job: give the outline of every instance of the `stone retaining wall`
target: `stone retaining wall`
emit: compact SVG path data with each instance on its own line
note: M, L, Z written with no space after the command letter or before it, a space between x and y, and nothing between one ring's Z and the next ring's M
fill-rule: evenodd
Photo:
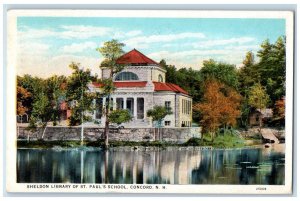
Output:
M198 127L185 127L183 128L133 128L115 129L111 128L109 131L109 139L117 141L139 141L137 142L146 141L153 141L157 140L178 143L183 143L193 137L201 138L201 129ZM47 127L45 132L43 136L43 128L37 128L37 130L33 132L26 129L26 127L17 127L18 139L24 139L35 140L42 139L47 141L62 140L80 140L81 132L81 127ZM103 136L104 128L88 127L84 127L84 140L93 141L100 139L104 139L104 134Z

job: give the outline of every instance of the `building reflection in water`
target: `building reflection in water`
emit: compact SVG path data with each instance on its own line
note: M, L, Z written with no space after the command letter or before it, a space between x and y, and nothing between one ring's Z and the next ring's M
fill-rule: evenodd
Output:
M98 149L88 150L81 150L71 149L58 151L54 150L19 149L17 153L17 182L34 183L113 183L117 184L121 183L126 184L277 184L284 184L284 153L273 150L267 151L264 149L243 149L221 150L182 150L178 149L154 151L102 151Z

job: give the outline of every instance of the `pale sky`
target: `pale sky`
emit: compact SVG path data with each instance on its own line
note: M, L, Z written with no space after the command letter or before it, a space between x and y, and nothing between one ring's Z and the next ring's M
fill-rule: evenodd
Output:
M93 73L100 74L99 65L103 58L96 50L97 47L101 47L104 42L112 39L116 39L126 44L124 51L129 51L135 48L154 60L158 62L162 59L166 60L168 64L174 64L177 68L190 67L200 70L203 60L213 59L217 61L234 64L239 68L247 51L253 51L255 55L261 44L265 39L269 39L273 44L279 36L285 35L285 19L236 19L208 18L204 19L198 18L115 18L93 17L19 17L17 21L18 38L17 71L18 75L29 74L41 77L48 77L55 74L60 75L69 75L72 71L67 67L72 61L81 63L83 67L91 69Z

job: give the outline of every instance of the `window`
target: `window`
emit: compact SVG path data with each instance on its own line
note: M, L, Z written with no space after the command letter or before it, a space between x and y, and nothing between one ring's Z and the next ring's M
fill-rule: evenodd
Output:
M181 110L182 114L191 114L192 106L192 102L190 100L182 99Z
M165 126L170 126L171 125L171 121L165 121Z
M171 101L165 101L165 107L169 113L171 110Z
M126 109L129 110L130 114L133 115L134 113L134 98L127 98L126 101Z
M113 111L113 98L110 98L110 102L107 96L105 100L107 105L108 103L109 105L110 111Z
M137 119L144 119L144 98L137 98Z
M97 98L95 102L95 106L96 110L95 117L97 119L101 119L102 115L103 103L103 99L101 98Z
M123 109L124 107L124 102L123 98L116 98L116 108L119 109Z
M138 76L134 73L130 72L122 72L118 74L115 78L116 81L120 81L133 80L138 80Z
M188 110L187 106L187 102L188 104L187 100L183 99L182 102L182 112L183 114L187 114L187 108Z
M159 74L158 78L158 82L163 82L163 78L161 74Z

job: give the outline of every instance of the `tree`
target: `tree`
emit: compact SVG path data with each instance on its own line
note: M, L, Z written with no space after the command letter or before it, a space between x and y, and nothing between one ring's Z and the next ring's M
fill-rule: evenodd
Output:
M239 92L243 97L241 107L241 113L240 124L247 129L248 125L248 120L251 108L249 104L249 91L252 86L256 83L260 81L260 75L258 72L257 67L258 67L255 63L254 58L254 54L250 51L248 52L247 52L244 60L243 61L243 65L238 71L239 89L238 87Z
M34 102L33 105L32 117L37 120L43 123L47 122L51 119L51 115L50 115L52 110L51 109L51 105L49 100L47 96L42 92L37 95L37 101Z
M257 109L261 112L262 109L266 108L270 100L269 96L266 92L265 88L259 83L250 88L249 97L249 105ZM260 123L260 129L262 125L262 124L261 120Z
M237 117L238 118L240 114L239 108L240 106L241 96L233 88L229 87L218 81L214 79L210 79L205 81L205 90L202 102L194 104L193 109L201 112L202 118L200 122L203 127L204 132L209 132L213 139L220 126L223 126L226 130L230 126L235 126Z
M32 77L31 75L25 74L23 77L19 76L17 76L17 86L20 87L21 87L31 94L31 95L24 99L20 99L24 108L25 106L27 110L26 113L30 116L32 112L33 107L33 103L37 100L38 96L39 93L45 90L44 85L45 87L44 81L43 79L36 77Z
M51 102L52 107L51 120L53 121L53 125L56 125L57 121L60 121L60 117L61 111L60 105L65 101L66 101L66 96L67 78L64 76L59 76L55 75L45 80L45 82L46 92L48 97Z
M25 114L28 110L28 100L31 96L31 93L29 92L24 88L20 86L17 86L17 115L21 115L21 116Z
M98 48L96 49L104 58L104 59L100 65L100 67L105 68L109 68L111 73L110 72L110 77L111 77L116 73L122 70L123 66L116 63L116 61L124 52L122 48L126 45L117 41L119 40L117 40L113 39L113 40L105 42L103 46L103 47Z
M273 120L275 123L279 123L280 126L283 126L285 123L285 98L281 98L283 99L280 99L275 102L275 106L273 112L273 116L274 116Z
M31 129L35 129L37 126L41 126L44 130L43 133L44 135L47 125L48 122L53 120L53 107L51 102L51 98L47 92L46 87L47 85L45 80L37 77L33 77L30 75L25 75L22 77L18 76L17 79L18 86L22 87L22 88L26 89L27 92L31 94L31 95L26 97L25 101L23 98L22 106L26 106L26 109L29 116L30 114L29 122L29 126L27 126Z
M223 92L224 97L224 101L223 106L221 110L221 115L222 115L221 119L221 123L223 126L226 131L228 128L228 126L235 126L237 122L237 118L240 117L241 112L240 109L240 105L242 98L240 94L235 90L229 87L227 87L225 86L224 90L221 90L221 92Z
M260 80L260 74L258 73L257 66L255 63L254 58L254 54L250 51L248 52L247 52L244 60L243 61L243 66L239 69L237 73L239 82L239 89L240 93L244 96L248 95L249 89L251 87L256 83L258 83Z
M46 130L47 124L51 119L53 110L52 109L51 104L46 94L42 91L39 93L38 93L36 101L33 103L33 107L31 117L29 123L29 128L34 129L37 127L35 126L40 126L43 128L43 132L42 137L42 139L44 135Z
M66 98L69 103L71 107L71 116L69 119L69 125L71 126L78 125L82 124L81 135L81 140L83 143L83 123L90 120L92 118L86 112L93 112L93 100L95 95L88 91L88 84L96 79L95 77L91 75L91 71L88 69L84 70L83 68L80 68L80 64L72 62L69 66L73 71L67 82L67 87Z
M118 42L118 41L113 39L113 40L105 42L103 46L104 47L97 48L97 49L104 58L100 66L100 68L108 68L110 71L110 75L108 79L102 80L103 83L102 88L103 94L105 94L106 95L107 103L105 106L105 127L104 131L105 141L105 147L108 148L109 144L108 139L109 129L109 125L110 119L108 118L109 116L111 104L110 97L113 92L115 89L114 87L112 77L113 79L114 74L122 70L123 66L116 63L116 61L124 52L122 48L125 46L123 43Z
M168 115L172 114L171 108L167 108L163 106L157 106L157 105L152 108L154 109L149 109L147 112L147 116L152 118L152 121L156 121L158 123L158 127L161 127L162 126L162 122L164 118Z
M197 103L201 100L203 94L202 81L201 75L199 70L195 70L191 68L180 68L178 71L174 65L167 65L166 61L164 59L160 61L160 66L164 68L167 72L166 73L166 82L167 82L179 85L185 90L193 97L193 101ZM193 120L195 121L199 121L200 117L199 112L195 111L193 111Z
M113 111L109 114L109 116L108 117L110 122L115 123L119 125L122 123L131 121L132 119L132 117L130 113L127 109L118 109Z
M286 67L286 42L285 37L279 37L275 43L276 44L271 44L268 40L264 41L261 46L261 49L259 50L257 55L259 59L258 66L258 72L261 78L260 82L262 86L266 87L266 91L270 97L270 101L271 105L274 105L276 100L278 100L285 95L285 83L286 75L285 77Z
M204 83L207 79L208 80L214 79L219 81L230 87L237 89L238 87L238 78L237 71L235 66L230 64L219 62L219 63L211 59L212 60L205 61L203 62L203 66L200 71L202 80Z

